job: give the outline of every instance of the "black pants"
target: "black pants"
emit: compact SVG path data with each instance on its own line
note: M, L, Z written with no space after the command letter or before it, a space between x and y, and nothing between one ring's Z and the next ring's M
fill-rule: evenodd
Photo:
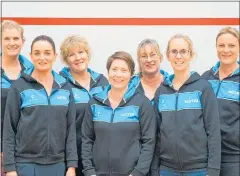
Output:
M240 167L240 163L222 163L221 165L220 176L240 176L240 171L239 173Z
M60 162L62 163L50 164L46 164L48 165L43 164L27 163L17 163L16 166L18 176L65 176L65 171L66 167L64 162Z

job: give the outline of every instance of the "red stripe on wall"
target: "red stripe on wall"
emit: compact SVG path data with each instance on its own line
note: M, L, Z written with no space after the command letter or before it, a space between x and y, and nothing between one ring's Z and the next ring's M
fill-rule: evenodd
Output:
M23 25L239 25L240 21L240 18L51 18L19 17L2 17L1 20L13 20Z

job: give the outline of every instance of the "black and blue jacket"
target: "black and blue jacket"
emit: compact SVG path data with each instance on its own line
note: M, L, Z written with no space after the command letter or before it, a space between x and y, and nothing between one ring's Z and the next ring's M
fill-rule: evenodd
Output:
M144 89L141 83L141 74L143 73L141 73L134 75L131 79L129 85L129 87L134 86L136 90L137 92L138 90L141 94L145 95ZM163 76L164 81L168 76L168 73L163 70L160 70L160 72ZM150 100L153 106L154 104L154 99Z
M93 96L93 97L89 102L88 108L86 111L83 123L82 130L83 135L82 142L82 157L84 169L83 171L86 176L96 175L101 176L129 176L130 173L134 176L143 176L147 174L149 170L153 155L155 146L156 120L154 110L149 100L143 95L138 92L134 89L128 89L118 107L114 109L111 108L108 98L108 92L110 89L110 84L104 91Z
M84 88L76 81L75 81L70 72L69 68L65 67L65 69L64 67L60 73L60 74L69 80L71 89L73 94L74 100L76 107L77 118L76 121L76 126L77 144L78 150L79 162L82 162L80 161L81 153L81 141L82 135L81 130L83 118L85 113L85 109L87 106L89 101L92 97L94 94L99 93L103 91L104 87L108 85L108 82L106 78L103 74L100 74L90 69L88 69L88 73L89 72L91 76L90 85L90 89L89 91Z
M220 61L210 70L205 72L202 77L207 79L211 84L217 98L219 109L221 129L222 147L222 160L221 158L222 163L227 163L231 162L240 163L240 102L239 104L240 96L239 92L240 88L240 70L239 68L226 78L222 80L219 79L219 72L218 72L220 65Z
M2 148L3 130L3 126L4 116L5 108L8 92L11 86L14 82L16 80L11 80L7 77L6 73L5 73L3 68L1 68L1 151L2 153ZM18 79L21 75L23 71L30 69L33 67L32 63L26 58L22 55L19 55L19 59L18 57L22 69L18 77Z
M75 106L69 84L66 79L52 71L54 78L53 88L49 97L44 87L33 78L30 76L34 68L24 72L21 77L14 83L9 92L6 105L4 120L3 147L4 155L4 170L7 172L16 170L15 163L22 163L26 162L30 163L49 164L66 161L68 167L77 167L77 157L76 134L76 125L75 127L76 111Z
M172 82L174 75L169 76L161 85L156 92L155 101L155 109L158 116L159 124L157 144L158 149L153 164L156 164L151 168L159 169L159 165L183 171L205 168L207 169L207 175L212 176L218 176L219 174L221 154L220 133L220 126L217 102L216 98L210 84L205 80L200 78L200 76L196 73L192 73L190 77L177 92L173 87Z

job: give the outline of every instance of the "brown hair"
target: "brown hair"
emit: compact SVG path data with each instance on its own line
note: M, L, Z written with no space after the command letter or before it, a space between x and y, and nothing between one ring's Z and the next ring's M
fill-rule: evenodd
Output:
M130 54L126 52L122 51L117 51L119 52L116 52L108 58L107 62L106 67L108 71L109 72L111 65L114 60L118 59L122 60L126 62L131 73L131 77L134 74L135 70L135 64Z

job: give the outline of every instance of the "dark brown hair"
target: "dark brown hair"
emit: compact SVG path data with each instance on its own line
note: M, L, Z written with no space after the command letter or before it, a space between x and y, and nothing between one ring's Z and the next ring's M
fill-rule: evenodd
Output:
M108 58L107 62L106 67L109 73L109 70L113 61L117 59L118 59L122 60L126 62L131 73L131 75L133 75L135 71L135 64L130 54L126 52L122 51L117 51L119 52L116 52Z

